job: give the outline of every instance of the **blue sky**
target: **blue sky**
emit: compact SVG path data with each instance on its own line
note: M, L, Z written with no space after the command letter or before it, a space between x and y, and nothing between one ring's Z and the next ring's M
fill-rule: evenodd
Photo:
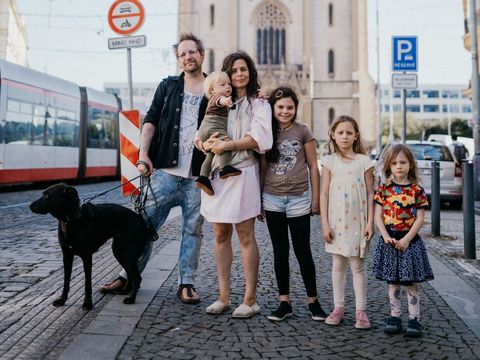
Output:
M114 1L96 0L16 0L19 10L23 14L29 39L29 63L31 67L84 85L100 89L104 81L117 81L126 82L126 50L108 50L107 39L118 36L109 27L107 20L108 9ZM419 83L440 84L467 84L471 71L471 62L469 53L463 48L463 17L462 0L378 0L379 5L380 51L381 82L390 82L390 68L391 64L390 51L392 35L417 35L419 40ZM147 35L147 47L133 49L133 82L156 82L166 75L175 72L175 59L171 52L171 45L176 41L178 5L176 0L141 0L147 12L144 26L135 35ZM368 0L369 32L369 71L376 82L376 35L375 12L376 0Z

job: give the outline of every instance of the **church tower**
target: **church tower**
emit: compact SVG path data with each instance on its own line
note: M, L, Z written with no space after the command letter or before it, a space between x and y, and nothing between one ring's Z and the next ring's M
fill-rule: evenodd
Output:
M328 139L328 127L335 116L343 114L352 116L359 121L362 136L368 146L375 142L375 105L374 84L368 72L367 33L367 5L365 0L179 0L179 32L192 32L203 41L206 49L204 69L207 73L220 68L223 58L232 51L243 50L250 54L256 63L262 87L272 89L279 85L290 86L298 93L300 101L298 119L310 126L317 140L324 142Z

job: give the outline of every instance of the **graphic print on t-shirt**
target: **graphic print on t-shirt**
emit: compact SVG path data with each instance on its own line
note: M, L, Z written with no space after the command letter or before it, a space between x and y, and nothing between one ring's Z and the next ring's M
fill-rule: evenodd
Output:
M185 92L184 97L181 116L180 127L179 152L179 157L193 152L194 146L193 140L195 133L197 129L197 125L199 106L201 100L201 96L196 96L189 94Z
M295 165L297 161L297 155L301 149L302 143L298 140L293 140L291 141L287 140L283 140L278 146L279 153L280 153L278 161L275 163L270 163L270 166L273 172L277 175L283 175L289 171L291 171Z

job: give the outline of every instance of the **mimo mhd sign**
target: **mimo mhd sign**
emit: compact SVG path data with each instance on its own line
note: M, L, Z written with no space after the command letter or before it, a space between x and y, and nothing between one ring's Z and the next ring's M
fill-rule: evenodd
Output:
M392 36L392 71L406 71L404 72L418 71L418 40L417 36Z

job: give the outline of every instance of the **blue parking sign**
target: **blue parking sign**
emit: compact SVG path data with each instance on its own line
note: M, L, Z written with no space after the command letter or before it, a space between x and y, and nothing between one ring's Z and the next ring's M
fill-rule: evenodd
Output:
M393 54L392 69L394 71L418 71L418 49L417 36L392 36L392 56Z

